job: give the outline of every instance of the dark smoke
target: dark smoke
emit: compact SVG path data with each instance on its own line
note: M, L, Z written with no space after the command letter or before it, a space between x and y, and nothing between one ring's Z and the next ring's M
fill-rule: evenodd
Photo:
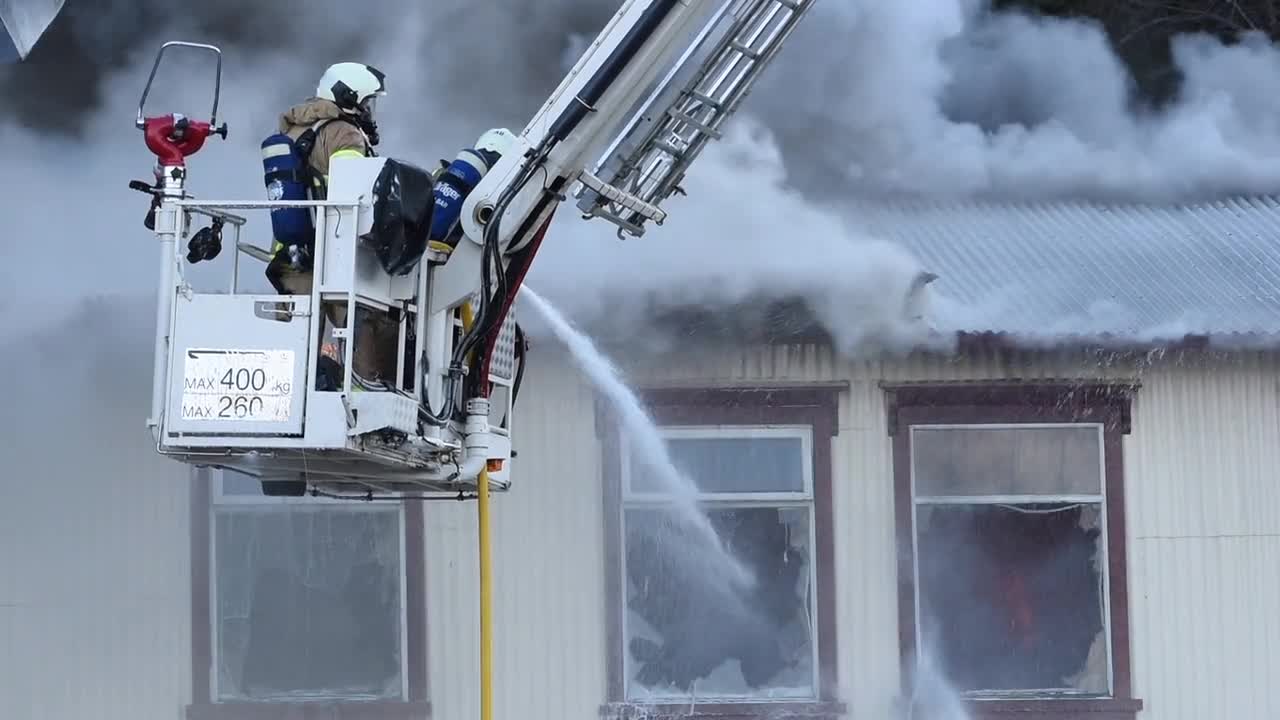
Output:
M22 99L0 106L0 117L12 117L37 132L81 135L92 126L92 113L114 100L110 76L138 62L148 62L163 41L171 39L186 39L260 51L289 51L320 62L323 57L362 53L370 42L362 22L335 22L330 18L343 3L315 3L286 0L270 3L236 0L202 3L176 3L159 0L70 0L25 63L0 68L0 88L6 97Z
M992 13L978 0L909 0L902 2L820 3L757 94L752 110L778 133L791 179L807 191L837 202L839 194L851 192L1028 198L1081 197L1109 200L1169 201L1280 190L1280 93L1280 52L1262 35L1247 36L1231 47L1206 36L1177 36L1172 43L1173 60L1183 81L1177 94L1159 111L1149 106L1097 23L1044 18L1011 12Z
M831 202L851 191L1032 196L1060 195L1161 200L1240 192L1271 192L1280 186L1275 160L1280 142L1280 58L1265 37L1246 38L1235 48L1206 37L1177 37L1172 52L1184 84L1170 107L1158 112L1147 109L1099 24L990 12L977 0L906 0L891 3L820 0L745 107L777 135L790 184ZM406 0L172 3L155 0L72 1L28 63L0 70L0 88L21 99L0 110L41 132L85 130L93 110L110 101L109 75L147 56L162 39L179 36L223 44L230 55L247 64L283 53L297 61L291 70L268 72L281 88L305 88L328 61L359 57L393 66L392 89L416 106L400 120L427 138L439 135L431 123L438 116L467 119L467 124L520 126L561 79L566 55L574 57L616 9L615 0L547 0L540 2L441 0L417 8Z
M361 59L376 65L407 52L413 60L396 65L391 88L399 94L431 88L440 106L464 116L493 117L493 123L520 124L561 79L561 55L573 45L575 35L593 36L617 8L611 0L523 2L468 2L464 0L438 0L421 12L406 0L279 0L270 3L242 0L182 4L157 0L71 0L31 56L23 65L0 68L0 90L23 101L0 106L0 118L12 117L40 132L81 133L89 123L89 113L110 101L109 75L149 59L161 42L174 38L219 44L230 56L242 60L285 53L299 61L297 73L270 71L282 88L312 84L326 64L346 59ZM391 39L406 24L416 25L420 35L411 48Z

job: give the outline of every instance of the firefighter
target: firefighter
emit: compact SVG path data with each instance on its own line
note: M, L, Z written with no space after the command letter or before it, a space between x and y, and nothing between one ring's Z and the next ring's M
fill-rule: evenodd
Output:
M330 161L342 157L373 157L379 140L375 113L377 100L385 95L385 74L363 63L345 62L331 65L321 77L314 96L288 109L280 118L278 131L262 142L265 181L269 200L322 200L327 197ZM311 294L313 278L314 215L311 208L273 208L271 217L275 241L266 273L274 288L281 294ZM353 370L364 381L393 381L394 362L386 363L390 368L380 368L378 347L395 347L396 326L385 315L360 309ZM324 313L334 327L346 327L346 305L327 302Z
M434 264L445 263L460 240L462 233L461 226L458 221L462 206L469 194L485 175L515 143L517 137L507 128L493 128L482 134L477 140L473 147L462 150L451 163L442 163L442 169L437 173L434 189L434 210L429 232L428 261Z

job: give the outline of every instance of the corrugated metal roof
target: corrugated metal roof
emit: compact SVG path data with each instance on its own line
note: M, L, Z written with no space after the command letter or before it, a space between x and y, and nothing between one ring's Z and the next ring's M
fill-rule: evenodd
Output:
M856 201L853 220L870 234L904 244L938 277L932 289L943 298L934 310L946 330L1007 333L1057 338L1073 335L1157 339L1203 334L1213 336L1280 334L1280 197L1257 197L1190 205L1112 205L1084 202L1047 203Z

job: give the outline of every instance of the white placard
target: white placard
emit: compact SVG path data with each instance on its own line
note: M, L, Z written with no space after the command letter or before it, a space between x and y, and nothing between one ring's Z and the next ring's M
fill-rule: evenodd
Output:
M294 387L294 352L290 350L257 350L189 349L184 352L184 384L181 407L183 420L238 422L286 422L290 419Z

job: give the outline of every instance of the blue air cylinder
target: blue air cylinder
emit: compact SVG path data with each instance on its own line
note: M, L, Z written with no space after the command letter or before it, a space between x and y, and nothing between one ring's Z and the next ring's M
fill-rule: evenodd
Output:
M440 244L446 245L449 250L455 247L461 234L455 231L462 207L468 195L500 157L498 153L485 150L467 149L460 152L441 174L434 186L434 210L428 239L441 250Z
M307 159L298 152L293 139L281 132L266 138L262 144L264 179L269 201L304 201L309 199L309 185L306 170ZM270 212L273 233L277 242L287 247L295 245L309 248L314 239L314 227L311 209L303 207L273 208Z

